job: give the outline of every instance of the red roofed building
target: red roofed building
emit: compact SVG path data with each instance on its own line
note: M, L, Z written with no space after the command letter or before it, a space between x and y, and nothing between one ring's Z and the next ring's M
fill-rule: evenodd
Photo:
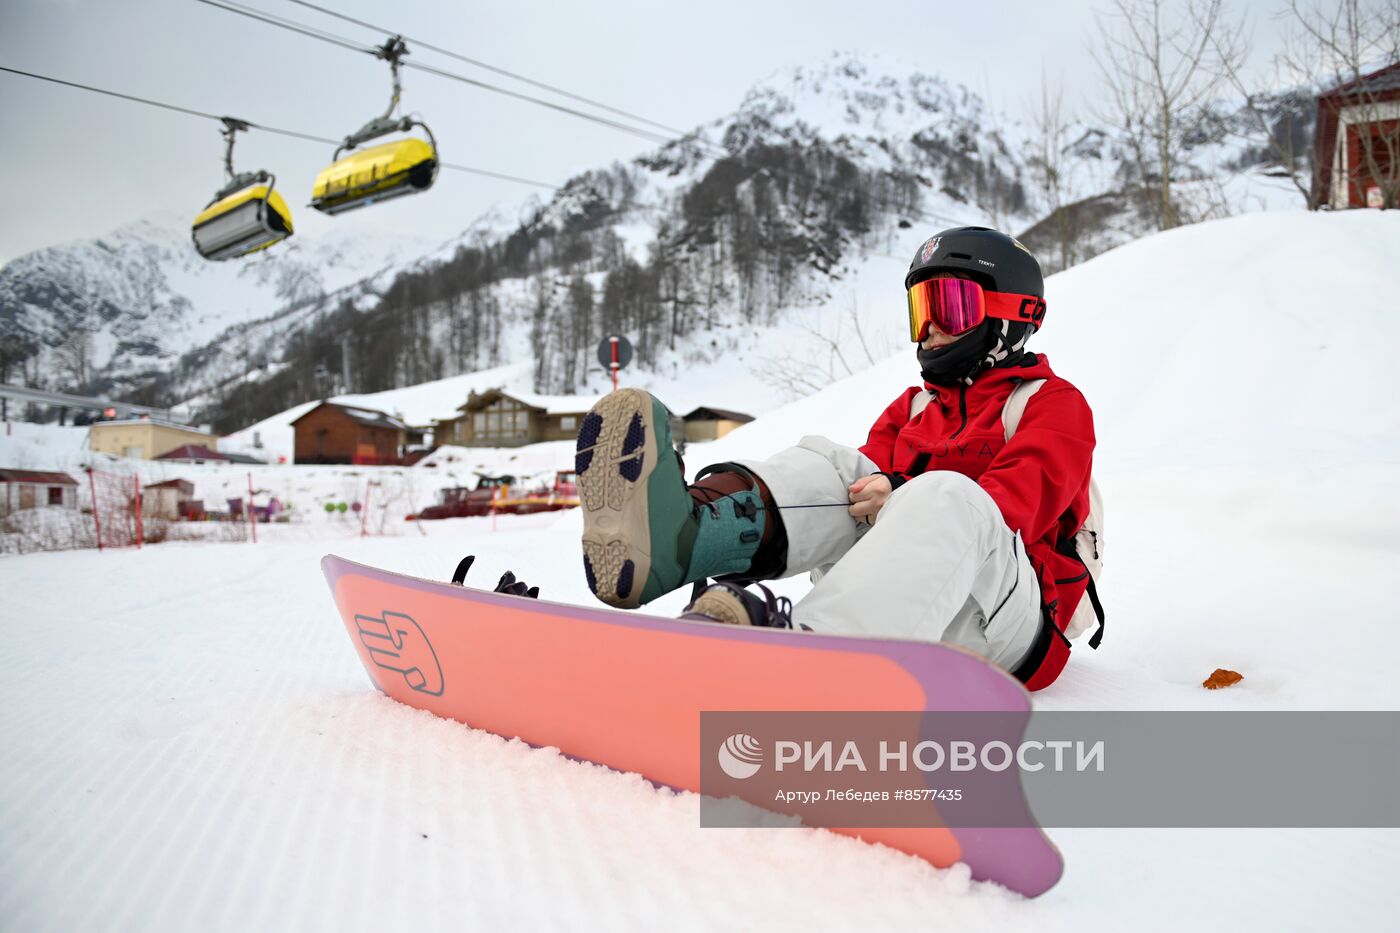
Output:
M1315 170L1312 194L1312 205L1343 209L1350 207L1396 207L1400 197L1400 62L1340 85L1318 97Z
M150 517L172 520L188 516L194 490L193 483L182 479L174 479L146 485L142 495L143 514Z
M229 458L216 451L202 445L194 444L186 444L163 453L154 459L164 461L174 461L194 463L215 462L226 462Z
M78 509L78 483L69 474L58 472L45 472L10 469L0 469L0 516L21 510L49 506Z

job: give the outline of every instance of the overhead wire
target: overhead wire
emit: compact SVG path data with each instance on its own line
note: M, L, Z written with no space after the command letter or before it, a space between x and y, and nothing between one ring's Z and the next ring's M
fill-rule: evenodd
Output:
M424 72L470 85L490 92L550 109L592 122L654 142L667 143L676 141L673 137L579 110L433 66L409 60L402 62L402 67ZM194 0L202 4L256 20L351 50L374 55L376 50L320 29L309 27L283 17L227 0Z
M191 108L37 73L0 65L0 71L141 104L169 111L221 122L223 115ZM442 162L441 167L469 174L494 178L556 191L559 186L522 177L454 163ZM277 135L336 146L340 144L340 140L244 120L250 128Z
M287 0L292 3L382 34L400 36L414 45L512 79L641 123L654 127L679 136L686 136L685 131L561 88L462 54L391 29L371 23L305 0Z

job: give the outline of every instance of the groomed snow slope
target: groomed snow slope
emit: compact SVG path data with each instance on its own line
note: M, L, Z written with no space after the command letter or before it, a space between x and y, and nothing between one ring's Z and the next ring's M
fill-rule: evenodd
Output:
M698 830L697 798L413 712L371 692L316 568L324 551L418 575L444 578L462 553L478 553L477 583L511 567L557 599L588 602L577 555L577 513L431 523L428 537L159 546L136 552L40 554L0 561L0 618L14 635L0 669L0 722L9 744L0 764L0 912L15 929L216 930L879 928L972 930L1383 929L1400 912L1400 834L1394 831L1050 830L1068 865L1062 883L1035 902L854 840L809 830ZM1107 637L1100 653L1079 647L1061 682L1036 698L1038 708L1394 709L1400 694L1391 672L1399 644L1390 590L1400 550L1400 406L1384 372L1400 323L1388 304L1400 285L1400 226L1390 214L1248 216L1173 232L1119 249L1051 280L1048 326L1036 344L1092 401L1099 435L1098 477L1108 498ZM859 443L870 420L913 376L912 353L901 356L687 454L687 463L762 455L809 432ZM1218 665L1243 672L1240 686L1208 693L1198 683Z

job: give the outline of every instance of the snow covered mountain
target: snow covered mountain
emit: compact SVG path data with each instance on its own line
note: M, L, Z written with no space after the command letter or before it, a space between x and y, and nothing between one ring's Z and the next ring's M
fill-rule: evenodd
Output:
M39 250L19 258L0 269L0 332L16 334L53 352L46 365L55 383L74 388L130 390L169 371L182 354L208 345L229 328L268 318L279 318L313 305L331 291L365 286L366 273L392 267L429 249L432 243L396 236L333 232L314 240L301 233L282 245L239 262L210 263L197 256L190 241L189 219L170 213L139 219L95 240L77 241Z
M761 379L790 397L806 394L894 348L881 336L907 253L934 229L977 222L1024 234L1053 268L1057 202L1091 204L1076 220L1077 260L1139 236L1149 223L1124 191L1131 171L1106 132L1090 126L1071 126L1062 155L1076 165L1056 203L1039 183L1044 174L1033 129L993 112L977 95L954 82L840 54L821 64L778 74L754 87L735 111L634 160L579 174L553 195L480 217L465 233L433 252L362 239L292 243L244 264L205 265L187 248L184 222L137 224L107 239L31 254L0 271L0 329L52 348L45 373L58 385L91 382L153 392L166 403L183 402L227 432L333 392L374 392L512 364L527 364L531 389L565 394L600 389L606 376L590 362L598 338L623 332L637 347L633 384L687 374L701 382L715 361L740 353L749 359L748 376L705 401L753 411L752 392ZM1253 166L1223 120L1203 128L1189 164L1206 182ZM781 348L762 357L753 349L781 329ZM1253 193L1236 183L1229 194L1234 210L1245 206ZM346 353L351 358L350 386L339 378Z

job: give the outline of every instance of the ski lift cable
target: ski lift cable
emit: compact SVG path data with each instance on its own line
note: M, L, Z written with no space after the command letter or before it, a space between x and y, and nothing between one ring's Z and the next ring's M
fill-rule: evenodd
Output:
M427 42L304 0L287 0L292 3L386 35L398 35L417 46L489 71L632 120L680 136L686 136L685 131L552 85Z
M567 114L657 143L667 143L675 141L673 137L589 113L432 66L406 60L402 66L457 81L501 95ZM345 38L234 2L221 2L217 0L194 0L199 3L243 16L354 51L375 55L376 48L360 45Z
M64 86L188 115L222 122L226 118L221 115L67 80L37 73L0 65L1 71ZM518 176L443 161L441 167L465 173L504 180L555 191L559 186ZM325 144L338 145L340 140L262 124L251 121L242 121L250 128L277 135Z

